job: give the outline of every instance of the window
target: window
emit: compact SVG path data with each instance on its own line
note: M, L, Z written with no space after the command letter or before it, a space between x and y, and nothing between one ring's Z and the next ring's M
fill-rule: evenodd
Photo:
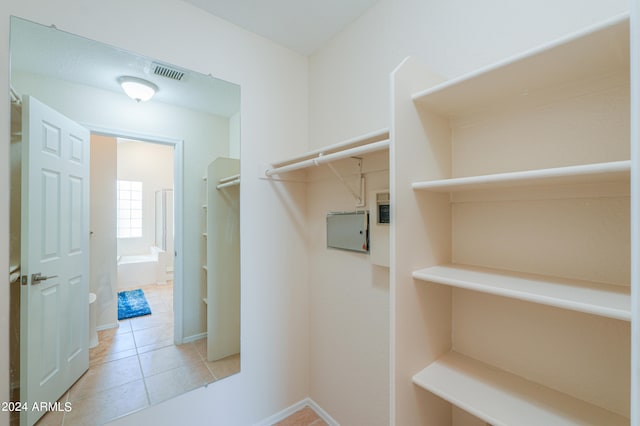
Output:
M117 227L117 238L133 238L142 236L142 182L133 181L117 180L117 210L118 214Z

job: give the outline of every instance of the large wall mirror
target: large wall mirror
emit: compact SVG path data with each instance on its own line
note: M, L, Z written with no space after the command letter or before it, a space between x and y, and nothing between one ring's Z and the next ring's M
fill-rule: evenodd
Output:
M228 82L35 23L12 16L10 40L11 86L11 212L10 258L11 272L11 393L13 402L29 408L13 412L22 425L34 425L47 410L33 410L33 403L57 403L59 409L46 413L47 424L81 425L101 424L239 372L240 368L240 259L239 230L240 86ZM124 82L142 83L155 92L150 100L141 100L143 94L125 95Z

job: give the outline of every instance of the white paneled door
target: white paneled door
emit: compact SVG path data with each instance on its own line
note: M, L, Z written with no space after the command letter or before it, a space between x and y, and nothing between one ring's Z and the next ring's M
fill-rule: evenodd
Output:
M55 403L88 368L89 218L89 131L36 99L25 95L23 103L22 191L21 256L22 267L20 344L21 350L20 387L22 407L20 424L31 426L46 412L46 408L65 409L65 405L56 408Z

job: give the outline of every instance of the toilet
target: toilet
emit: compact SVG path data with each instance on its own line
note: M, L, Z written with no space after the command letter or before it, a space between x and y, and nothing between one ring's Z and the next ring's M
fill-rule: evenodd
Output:
M89 317L90 315L89 322L89 348L95 348L98 344L98 336L96 328L96 298L97 298L95 293L89 292Z

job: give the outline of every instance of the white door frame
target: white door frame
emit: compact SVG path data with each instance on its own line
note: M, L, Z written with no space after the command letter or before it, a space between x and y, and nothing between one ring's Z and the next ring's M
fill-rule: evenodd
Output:
M124 138L146 142L174 146L174 255L174 287L173 291L174 329L174 342L177 346L183 343L183 255L184 251L183 242L184 231L183 226L183 196L184 192L183 177L183 140L179 139L132 131L124 129L117 129L109 127L105 127L84 123L80 123L89 129L92 134Z

